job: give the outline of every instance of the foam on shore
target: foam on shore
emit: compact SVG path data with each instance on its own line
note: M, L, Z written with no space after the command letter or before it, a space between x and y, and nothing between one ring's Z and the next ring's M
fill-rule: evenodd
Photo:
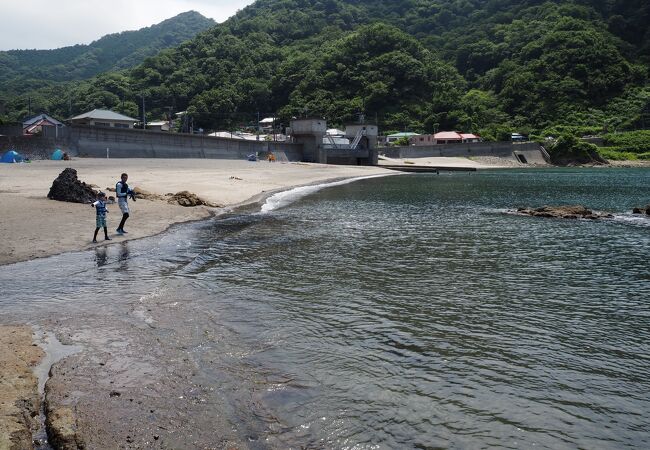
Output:
M371 176L357 177L338 181L318 184L298 187L277 193L267 198L265 203L261 206L260 214L266 214L270 212L286 206L295 202L307 196L326 188L343 185L362 180L376 178L385 176L387 175L373 175Z

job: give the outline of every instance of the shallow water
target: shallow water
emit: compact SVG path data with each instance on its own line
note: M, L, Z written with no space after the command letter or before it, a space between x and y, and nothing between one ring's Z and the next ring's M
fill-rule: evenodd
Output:
M650 220L629 215L632 207L650 203L650 171L645 168L505 171L400 176L364 180L270 200L263 214L253 211L202 223L177 227L163 236L3 267L0 273L0 321L100 315L158 323L154 302L176 311L169 327L192 331L181 349L196 365L201 382L221 390L230 403L229 419L253 448L366 448L577 448L648 448L650 370ZM515 207L578 203L617 214L614 220L567 221L517 216L503 213ZM222 330L219 339L202 339L211 330ZM163 336L169 329L152 330Z

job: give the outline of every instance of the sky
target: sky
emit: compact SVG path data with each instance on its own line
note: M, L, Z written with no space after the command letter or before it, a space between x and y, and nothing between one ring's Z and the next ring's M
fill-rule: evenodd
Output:
M59 0L55 1L37 0L0 0L0 50L21 49L50 49L79 44L88 44L108 34L147 27L186 11L193 10L218 22L222 22L255 0L81 0Z

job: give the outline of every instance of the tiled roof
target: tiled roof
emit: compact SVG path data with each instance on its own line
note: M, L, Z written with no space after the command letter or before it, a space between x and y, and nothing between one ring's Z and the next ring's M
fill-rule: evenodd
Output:
M135 122L138 120L112 111L108 110L95 109L89 112L73 117L68 120L92 119L114 121L124 121Z

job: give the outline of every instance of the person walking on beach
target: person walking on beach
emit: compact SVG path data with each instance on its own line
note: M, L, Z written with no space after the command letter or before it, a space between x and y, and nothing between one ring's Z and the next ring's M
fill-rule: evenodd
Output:
M124 229L125 222L129 217L129 213L128 196L134 201L136 201L135 194L133 190L129 188L127 182L128 178L128 174L122 172L121 176L121 180L116 184L116 196L118 201L118 205L120 209L123 214L121 221L116 231L120 234L128 233Z
M97 235L99 230L103 227L105 238L105 240L112 240L110 239L107 232L106 215L108 211L106 207L106 194L100 191L97 196L98 200L90 205L96 209L96 228L94 232L93 243L97 243Z

